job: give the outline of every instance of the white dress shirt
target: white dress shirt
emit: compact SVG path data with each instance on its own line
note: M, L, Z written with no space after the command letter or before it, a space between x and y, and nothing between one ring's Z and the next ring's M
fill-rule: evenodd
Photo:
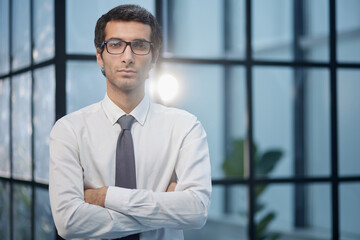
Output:
M102 101L70 114L57 121L50 135L50 165L49 188L51 207L54 219L59 235L65 238L108 239L121 237L139 232L141 240L154 239L158 240L183 239L183 229L200 228L205 224L211 195L211 183L209 154L205 131L196 117L185 111L173 108L169 108L153 103L145 96L141 102L130 114L136 119L131 130L134 145L136 172L137 189L127 189L114 186L115 182L115 164L116 144L121 129L117 121L125 113L110 100L107 94ZM109 185L105 202L105 208L84 202L84 189L93 188L98 188ZM178 181L174 192L166 192L169 182L174 178Z

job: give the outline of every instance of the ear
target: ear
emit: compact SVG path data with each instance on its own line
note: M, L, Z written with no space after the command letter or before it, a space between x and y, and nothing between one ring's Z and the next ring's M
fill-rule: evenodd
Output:
M100 66L103 66L104 65L102 56L101 51L101 49L99 48L97 48L96 51L97 64Z
M154 55L152 59L152 64L151 68L153 68L156 64L159 57L159 50L152 52Z

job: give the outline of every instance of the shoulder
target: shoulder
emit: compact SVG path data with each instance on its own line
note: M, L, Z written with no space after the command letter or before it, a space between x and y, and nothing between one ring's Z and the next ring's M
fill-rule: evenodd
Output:
M162 118L166 120L174 122L187 123L194 123L198 120L196 116L189 112L185 110L177 108L171 107L167 107L160 104L152 103L151 107L152 117Z
M185 110L179 109L180 108L168 107L154 103L151 104L149 118L150 116L150 122L160 123L161 128L165 131L173 131L176 133L181 133L186 135L188 133L194 128L198 127L202 128L201 124L197 117L193 114Z
M101 102L99 102L85 107L73 112L68 114L57 120L52 130L52 133L67 130L77 131L84 127L88 121L94 118L94 117L98 117L102 110L101 106Z

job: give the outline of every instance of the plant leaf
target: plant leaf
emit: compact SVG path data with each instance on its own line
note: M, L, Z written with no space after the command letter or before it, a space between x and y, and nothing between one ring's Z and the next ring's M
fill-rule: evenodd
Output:
M263 217L260 221L256 226L256 236L262 236L264 231L270 222L275 218L276 214L273 212L268 213L265 217Z
M227 158L226 159L223 164L222 167L227 177L244 177L244 140L234 140L233 143L233 153Z
M257 160L256 165L256 172L258 176L265 176L272 171L282 156L282 152L279 150L271 150L266 152Z
M261 194L267 187L267 185L263 184L259 185L258 184L255 188L255 194L257 198L261 195Z

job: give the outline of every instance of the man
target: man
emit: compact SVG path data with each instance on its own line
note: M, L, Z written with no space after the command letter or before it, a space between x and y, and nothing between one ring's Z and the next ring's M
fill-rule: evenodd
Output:
M133 5L122 5L111 10L98 20L95 31L95 41L97 62L101 67L106 79L107 92L103 100L66 116L56 122L50 135L50 168L49 189L52 212L59 235L65 238L84 238L113 239L131 235L130 239L183 239L183 229L200 228L205 224L210 201L211 187L210 166L206 134L196 117L182 110L162 106L151 102L145 94L145 82L151 69L156 63L161 45L161 31L154 17L143 8ZM120 126L122 117L130 120L129 126ZM126 147L121 147L126 135L128 140ZM132 188L120 181L135 183Z

